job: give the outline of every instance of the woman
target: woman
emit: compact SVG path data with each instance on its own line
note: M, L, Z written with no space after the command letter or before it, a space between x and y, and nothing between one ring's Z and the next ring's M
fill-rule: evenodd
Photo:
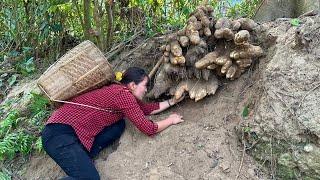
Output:
M68 176L62 179L100 179L99 175L93 163L92 158L96 156L99 152L120 137L124 130L125 124L124 117L131 121L137 128L148 136L152 136L172 125L183 122L182 116L178 114L171 114L168 118L158 122L152 122L145 116L158 113L179 102L183 99L175 100L174 98L163 102L146 104L141 101L147 90L147 86L149 79L144 70L136 67L133 67L126 70L122 77L121 84L114 84L100 88L73 98L71 102L76 104L65 104L55 111L48 120L42 134L42 138L43 146L48 155L61 167Z

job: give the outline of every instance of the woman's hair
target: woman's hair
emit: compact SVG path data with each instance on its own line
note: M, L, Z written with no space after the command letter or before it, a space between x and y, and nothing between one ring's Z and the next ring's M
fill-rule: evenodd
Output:
M143 81L145 77L147 77L149 82L149 78L144 69L137 67L130 67L123 73L122 78L120 82L123 84L129 84L131 82L135 82L133 83L138 84Z

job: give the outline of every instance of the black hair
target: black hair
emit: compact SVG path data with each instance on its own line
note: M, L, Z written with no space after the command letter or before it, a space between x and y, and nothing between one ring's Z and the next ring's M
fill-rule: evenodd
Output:
M130 83L131 82L135 82L133 83L138 84L143 81L145 77L147 77L149 83L149 78L147 74L144 69L137 67L130 67L123 73L121 83L126 85Z

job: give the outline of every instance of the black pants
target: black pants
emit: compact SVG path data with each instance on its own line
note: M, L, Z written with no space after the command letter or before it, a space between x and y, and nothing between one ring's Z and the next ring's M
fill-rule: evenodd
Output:
M69 177L63 178L64 179L88 179L93 180L100 179L97 169L95 167L91 158L95 157L100 151L112 143L121 136L125 128L125 120L121 120L116 123L110 126L105 128L96 136L92 147L89 153L81 143L74 130L71 126L62 124L50 124L46 125L42 133L42 140L44 149L47 153L64 171Z

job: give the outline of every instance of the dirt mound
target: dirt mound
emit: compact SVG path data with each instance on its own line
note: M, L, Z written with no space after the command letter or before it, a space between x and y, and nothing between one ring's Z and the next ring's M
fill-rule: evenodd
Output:
M152 138L146 137L127 121L127 129L117 144L101 153L95 162L102 179L217 179L267 179L273 177L288 179L308 177L313 178L319 177L320 162L319 137L320 133L319 116L320 95L319 72L320 63L319 34L320 20L319 16L301 18L300 26L294 26L290 23L290 19L281 19L261 25L259 39L263 43L266 56L257 63L238 79L234 81L223 81L214 96L210 96L196 103L187 99L177 106L157 116L152 117L155 121L166 117L172 112L178 112L184 116L185 122L169 128L163 132ZM24 179L54 179L63 175L58 166L46 155L32 156L31 160L25 167ZM143 66L150 70L155 63L159 55L156 49L159 45L154 40L150 40L151 43L140 43L143 50L139 48L129 56L122 55L122 60L117 63L117 68L121 70L133 65ZM264 170L263 165L269 168L269 172ZM254 161L251 155L262 163Z
M191 100L186 100L179 105L165 112L158 116L153 116L152 119L157 120L167 117L170 113L175 112L181 113L184 116L185 122L181 124L171 127L153 138L147 137L141 133L127 120L127 128L117 145L108 149L100 155L95 161L96 166L100 173L102 179L235 179L238 175L239 167L243 167L238 179L258 179L263 177L262 170L260 166L254 162L250 156L244 155L242 161L242 150L233 128L240 123L239 104L243 99L242 93L247 86L247 82L252 80L250 72L238 80L227 84L223 86L223 91L215 96L211 96L197 103ZM25 179L42 179L47 177L54 178L64 175L54 163L47 156L33 157L27 169Z
M262 29L265 29L265 36L274 40L274 44L269 49L269 53L267 58L260 61L266 61L266 67L260 70L262 75L259 89L262 96L253 108L254 114L250 120L245 126L251 130L247 132L248 138L248 144L255 144L252 153L255 157L265 163L270 169L272 175L278 177L287 179L304 178L320 178L320 153L319 149L320 141L320 113L319 109L320 101L320 83L319 79L320 65L320 50L319 46L320 40L320 17L319 15L310 17L301 17L299 26L294 26L290 23L292 19L282 19L262 25Z
M236 81L231 81L222 83L220 89L215 96L211 96L197 103L191 100L187 99L175 107L157 116L152 117L155 121L166 117L173 112L178 112L184 116L185 122L181 124L171 127L153 138L147 137L141 133L127 120L127 128L120 140L114 147L109 148L101 154L95 161L96 166L100 173L102 179L235 179L238 175L240 179L259 179L264 177L263 168L254 162L252 158L241 152L243 149L236 136L234 129L242 120L240 112L243 107L242 101L246 99L245 92L248 87L253 80L253 73L252 69ZM32 157L30 162L26 167L26 172L22 177L26 179L53 179L63 176L63 173L57 165L46 155L37 155ZM156 49L157 45L152 39L150 42L142 47L151 47L149 52L146 51L134 53L130 58L125 59L118 65L118 69L125 69L126 61L131 61L131 65L143 66L147 62L151 68L157 59L146 59L152 50Z

